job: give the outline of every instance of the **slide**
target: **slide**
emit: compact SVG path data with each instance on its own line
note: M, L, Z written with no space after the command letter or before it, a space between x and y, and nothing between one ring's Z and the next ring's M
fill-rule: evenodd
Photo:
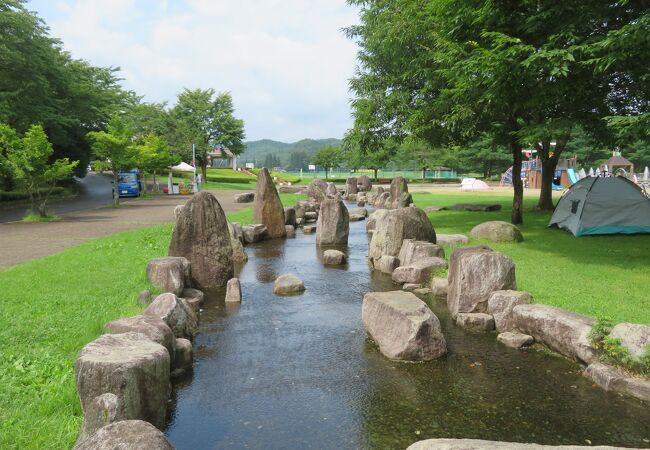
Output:
M579 177L573 168L568 168L567 170L567 174L569 178L569 180L571 184L572 185L578 182L580 178Z

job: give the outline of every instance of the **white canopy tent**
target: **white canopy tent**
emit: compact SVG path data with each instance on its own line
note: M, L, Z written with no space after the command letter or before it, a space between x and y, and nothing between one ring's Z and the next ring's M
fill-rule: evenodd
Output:
M473 178L464 178L461 183L460 191L471 191L488 190L491 188L484 181Z
M172 172L192 172L196 177L196 168L193 166L184 162L182 162L175 166L170 167L170 170L168 180L168 190L169 194L177 193L179 192L174 192L173 177Z

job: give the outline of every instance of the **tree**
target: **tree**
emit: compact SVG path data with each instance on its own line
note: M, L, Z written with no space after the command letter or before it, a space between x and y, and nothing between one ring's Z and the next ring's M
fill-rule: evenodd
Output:
M313 158L312 161L315 165L319 166L325 170L325 178L328 178L329 169L339 168L343 160L343 156L340 148L328 146L323 148L316 153Z
M141 144L133 146L137 166L144 172L152 173L153 179L153 185L152 190L157 188L156 179L156 175L167 170L172 166L180 163L180 157L171 152L171 148L165 138L152 132L143 137Z
M264 166L270 169L281 166L281 162L279 157L277 156L279 155L268 153L265 158Z
M113 174L113 201L115 205L119 204L119 192L118 187L119 183L118 172L123 169L131 169L134 165L137 159L137 150L131 144L132 133L125 125L123 121L119 116L115 116L109 121L106 131L98 131L88 133L88 137L91 142L95 157L103 160L110 164L111 170Z
M0 124L0 187L6 191L12 190L14 186L14 172L13 167L9 158L11 152L18 144L18 137L16 130L5 124Z
M207 179L207 171L208 153L213 148L229 148L234 154L239 155L244 149L243 141L245 137L243 120L234 117L234 108L231 95L227 93L216 94L213 89L197 89L193 90L185 89L178 97L178 102L171 112L173 118L176 123L174 142L177 146L187 149L186 155L190 153L193 143L196 148L196 159L202 170L203 178Z
M309 157L306 152L301 150L302 151L295 151L291 153L289 158L288 169L293 170L307 170L309 162Z
M39 125L32 125L24 137L14 142L9 152L9 160L12 166L16 181L20 187L28 193L33 213L43 217L47 217L47 202L58 181L71 178L78 161L69 162L68 158L57 159L52 162L49 161L53 154L53 148L43 128Z

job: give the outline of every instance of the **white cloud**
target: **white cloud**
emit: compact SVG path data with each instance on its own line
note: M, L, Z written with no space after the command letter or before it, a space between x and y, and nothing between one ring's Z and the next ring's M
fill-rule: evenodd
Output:
M354 73L356 46L342 35L341 29L356 22L356 12L342 0L125 0L61 0L55 6L39 8L41 0L33 0L29 6L41 14L52 29L52 34L62 39L66 48L76 57L87 59L94 64L121 66L125 86L136 91L150 101L172 101L183 87L200 87L232 92L238 116L245 119L248 139L270 138L289 141L307 137L340 137L350 124L348 98L348 80Z

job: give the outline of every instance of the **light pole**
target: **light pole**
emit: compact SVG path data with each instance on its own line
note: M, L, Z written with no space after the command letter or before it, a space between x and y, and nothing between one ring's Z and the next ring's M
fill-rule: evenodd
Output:
M195 149L195 145L193 142L192 147L192 165L194 169L193 176L193 192L195 193L197 192L196 179L196 168Z

